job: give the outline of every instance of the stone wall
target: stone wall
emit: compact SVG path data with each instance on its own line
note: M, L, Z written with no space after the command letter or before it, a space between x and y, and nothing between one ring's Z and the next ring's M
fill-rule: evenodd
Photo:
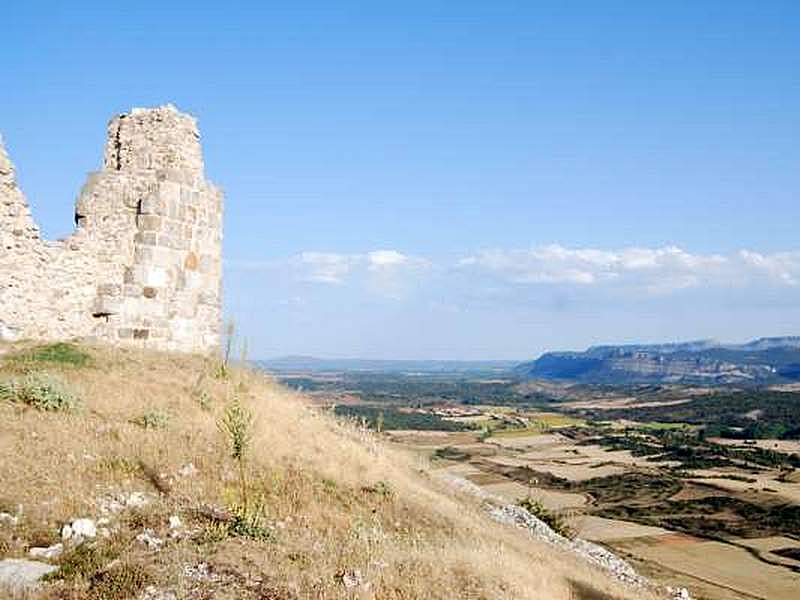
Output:
M43 241L16 180L15 171L0 140L0 339L26 339L49 340L76 338L142 345L150 348L191 352L208 352L219 346L221 322L221 292L222 192L206 180L196 120L170 106L135 110L110 120L103 169L90 174L76 202L74 233L62 241Z

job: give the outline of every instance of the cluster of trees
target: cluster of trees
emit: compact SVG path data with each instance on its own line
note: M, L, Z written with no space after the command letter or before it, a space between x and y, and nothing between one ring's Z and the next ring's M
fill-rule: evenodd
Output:
M381 407L362 405L337 405L334 410L335 415L363 420L368 427L378 430L427 430L450 431L461 431L473 429L467 424L446 420L438 416L426 413L402 411L388 407Z
M515 389L515 384L509 381L487 380L483 381L460 373L444 374L429 373L417 375L397 373L368 372L366 373L344 373L334 378L292 377L281 377L281 382L291 387L311 391L349 392L358 395L364 403L415 405L448 402L470 404L515 404L521 402L530 402L535 398L545 402L545 397L539 398L535 393L530 397L519 394Z
M628 450L635 456L648 456L652 460L679 461L684 469L701 469L736 465L743 462L770 468L789 466L800 469L800 455L783 453L754 446L745 448L730 446L708 442L705 438L705 430L701 429L695 431L690 429L668 430L630 428L622 432L604 432L594 437L584 439L580 444L597 444L615 450Z
M749 390L738 392L724 392L696 398L682 404L653 406L643 406L602 412L603 419L627 419L637 421L656 421L672 423L685 423L706 426L709 436L755 439L800 439L800 393L765 390Z
M691 500L668 500L655 504L646 506L624 503L602 509L597 514L612 518L617 518L666 527L670 529L706 537L718 537L723 534L739 537L748 537L756 533L760 536L769 535L800 535L800 506L792 504L782 504L766 506L758 505L728 496L714 496ZM721 515L717 519L714 515Z

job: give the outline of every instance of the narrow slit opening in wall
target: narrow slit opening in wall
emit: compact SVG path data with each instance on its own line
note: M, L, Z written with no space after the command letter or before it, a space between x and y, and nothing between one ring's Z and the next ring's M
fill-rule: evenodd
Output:
M122 122L126 115L120 115L115 134L115 143L116 165L116 170L119 171L121 170L121 164L122 160L121 155L121 136Z

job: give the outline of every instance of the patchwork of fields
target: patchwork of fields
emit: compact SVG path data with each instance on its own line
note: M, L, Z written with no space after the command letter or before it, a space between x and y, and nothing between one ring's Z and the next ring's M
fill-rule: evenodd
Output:
M755 475L744 468L718 471L702 470L685 472L685 477L674 477L680 461L654 461L625 450L611 450L600 445L581 443L554 429L549 432L491 436L481 441L464 433L392 433L392 438L404 445L433 451L443 472L465 478L512 504L528 496L548 509L564 516L577 537L604 544L633 563L643 573L672 585L686 585L696 597L712 600L745 599L796 600L800 586L800 533L710 540L703 536L679 532L665 525L674 519L725 518L736 520L739 516L723 507L717 514L707 514L707 505L692 507L692 503L723 497L757 506L771 507L782 501L800 503L800 484L780 481L780 469L766 469ZM681 503L683 514L654 514L651 519L641 517L656 505L663 507L672 503ZM620 510L620 505L626 509L637 508L633 520L605 516ZM647 482L668 479L672 484L653 488ZM640 486L627 487L625 477L636 476Z
M355 372L315 382L318 403L381 431L395 443L432 462L442 473L464 478L510 503L526 502L549 513L578 537L599 543L631 562L640 573L670 586L685 586L698 600L797 600L800 596L800 406L799 390L742 390L682 385L573 385L443 373L410 376Z

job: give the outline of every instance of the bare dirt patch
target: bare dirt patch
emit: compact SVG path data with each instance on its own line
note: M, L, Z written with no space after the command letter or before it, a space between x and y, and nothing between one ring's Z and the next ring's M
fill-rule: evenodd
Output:
M571 524L580 537L592 541L609 541L652 536L663 536L672 535L670 531L659 527L647 526L632 522L605 518L592 515L583 515L572 519Z
M634 555L655 562L673 570L735 593L746 594L753 598L775 600L796 600L800 582L800 575L789 572L783 567L765 564L743 549L719 542L686 540L689 536L662 536L651 539L634 539L613 544L618 548L622 548Z

